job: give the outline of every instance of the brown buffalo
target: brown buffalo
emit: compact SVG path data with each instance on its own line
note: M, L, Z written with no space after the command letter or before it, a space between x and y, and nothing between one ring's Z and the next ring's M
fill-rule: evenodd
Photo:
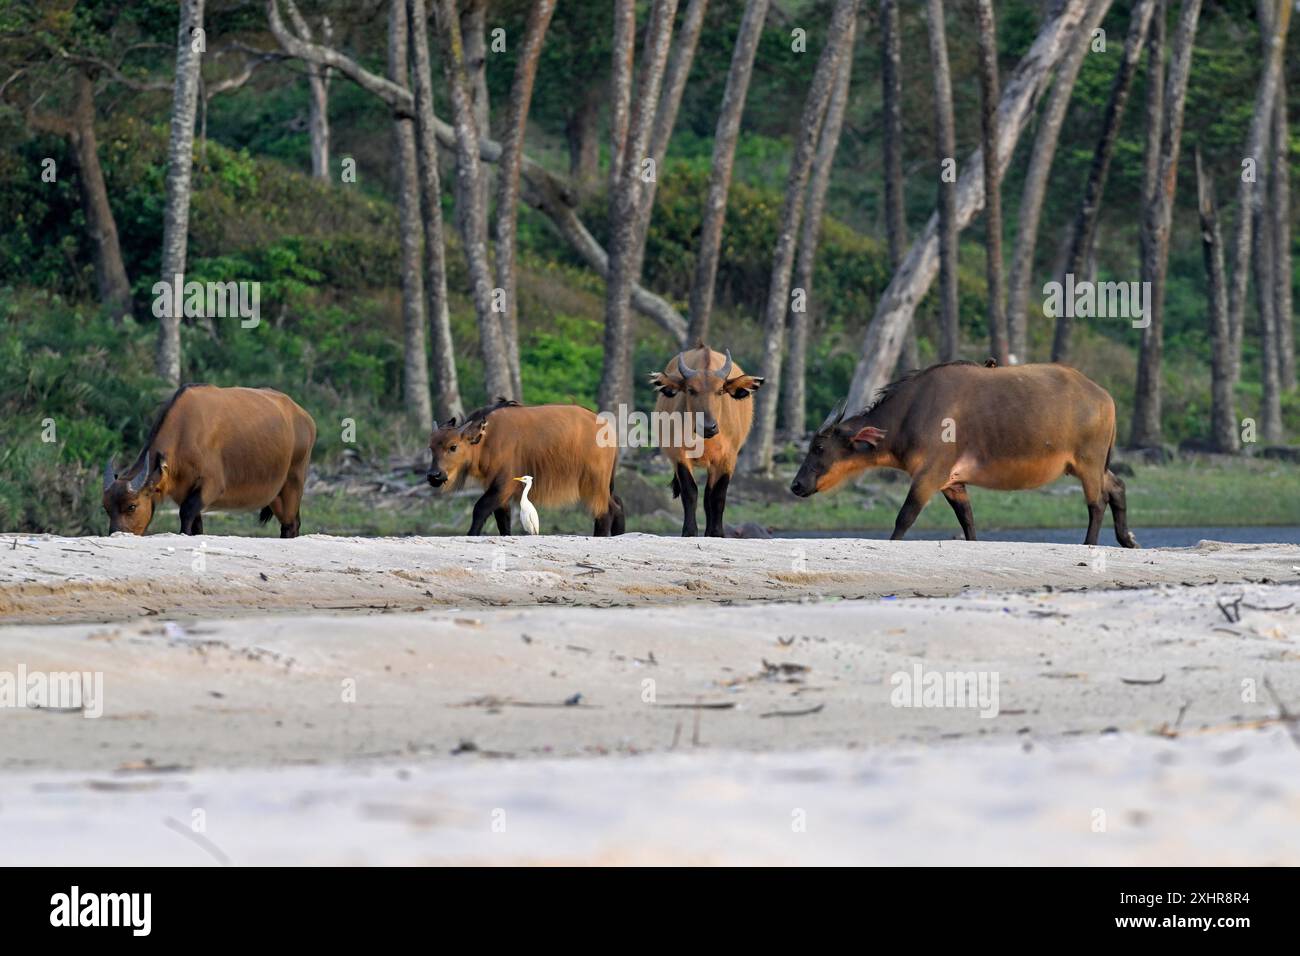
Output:
M263 524L274 515L281 523L281 537L296 537L300 527L300 504L317 430L311 416L286 395L271 389L187 384L175 392L158 415L143 450L129 470L117 475L113 461L106 465L102 501L110 521L110 533L121 531L144 535L159 502L168 497L180 506L181 533L194 535L203 533L202 513L206 510L260 510Z
M911 489L897 517L892 539L901 539L934 493L942 492L955 512L967 540L976 538L967 485L1000 490L1018 490L1042 486L1068 473L1081 480L1090 520L1084 544L1096 544L1106 505L1112 509L1116 539L1126 548L1139 546L1127 526L1125 484L1108 469L1117 429L1114 402L1107 392L1075 369L1054 364L986 368L967 362L953 362L914 372L884 388L869 409L846 419L841 408L832 414L814 436L808 453L790 489L802 498L832 488L872 466L906 470L912 478Z
M474 506L469 535L480 535L489 515L495 518L500 535L511 534L510 500L522 494L523 485L514 478L525 474L535 477L529 500L540 506L562 507L581 501L594 519L594 535L623 534L625 519L622 502L612 489L618 447L598 441L601 424L595 413L576 405L525 406L503 398L496 403L471 412L462 424L453 418L436 429L429 440L433 459L426 478L433 487L455 490L471 479L485 490Z
M747 438L753 419L753 403L746 399L763 384L763 378L746 374L733 360L729 351L721 355L701 343L691 350L677 354L662 372L651 373L650 379L660 394L656 402L656 416L662 419L665 414L688 423L682 431L703 439L702 454L698 442L684 442L662 447L663 454L674 466L673 497L681 496L684 512L683 537L698 534L696 515L697 490L694 469L707 468L705 496L706 536L723 536L726 494L739 452Z

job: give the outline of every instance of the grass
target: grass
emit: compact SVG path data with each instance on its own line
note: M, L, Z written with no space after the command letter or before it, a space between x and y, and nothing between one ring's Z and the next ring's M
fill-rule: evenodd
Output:
M1135 474L1127 478L1130 522L1139 535L1143 527L1282 525L1300 524L1300 468L1284 462L1204 458L1157 466L1135 466ZM764 483L738 479L729 498L726 520L731 526L749 522L784 531L883 531L891 529L908 487L905 474L877 472L833 493L801 501L779 490L789 482L789 474ZM448 497L421 490L409 496L323 492L308 495L303 508L303 532L351 536L463 535L468 528L476 491ZM1076 480L1064 479L1043 489L1011 493L970 489L977 527L985 530L1027 528L1085 528L1086 513ZM680 504L668 497L666 471L645 477L624 473L618 485L628 502L634 497L623 490L635 485L640 508L629 507L628 531L677 534L681 525ZM278 523L259 526L253 514L205 515L205 531L211 535L278 535ZM579 508L542 513L543 530L548 533L591 534L591 522ZM947 504L936 496L917 521L915 528L958 532L956 521ZM178 522L174 507L158 514L151 531L175 531ZM495 534L495 523L488 521L488 533ZM702 503L697 516L703 525Z

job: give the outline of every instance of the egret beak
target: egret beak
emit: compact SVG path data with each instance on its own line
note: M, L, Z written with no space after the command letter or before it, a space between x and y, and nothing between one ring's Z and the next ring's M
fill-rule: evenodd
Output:
M521 477L516 477L511 480L520 481L521 483L524 479Z

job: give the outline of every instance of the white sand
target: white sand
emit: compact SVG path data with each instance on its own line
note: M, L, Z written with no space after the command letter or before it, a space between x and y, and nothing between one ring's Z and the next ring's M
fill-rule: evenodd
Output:
M1300 862L1291 834L1300 826L1300 760L1264 678L1291 711L1300 711L1300 547L1220 545L1134 552L1055 545L834 540L704 541L629 535L619 539L207 539L196 571L193 538L0 538L0 670L101 672L104 716L30 709L0 709L0 828L5 862L355 862ZM895 674L996 678L996 706L895 707ZM207 811L209 847L188 828L195 807ZM491 832L491 812L506 810L506 833ZM807 809L807 832L791 831L794 810ZM1093 833L1093 810L1106 810L1107 833Z

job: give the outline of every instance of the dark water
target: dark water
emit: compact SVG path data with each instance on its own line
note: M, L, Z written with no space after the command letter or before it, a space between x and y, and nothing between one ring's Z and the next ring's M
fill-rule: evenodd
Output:
M1192 547L1202 540L1242 543L1277 543L1300 544L1300 526L1174 527L1145 528L1136 525L1132 529L1142 547ZM1081 544L1086 528L1081 527L1062 529L1018 529L996 530L976 529L980 540L996 541ZM772 536L798 538L853 537L876 539L889 539L890 531L872 531L786 532L774 531ZM959 530L913 530L906 535L909 540L947 540L961 537ZM1107 525L1102 528L1099 544L1117 546L1111 528Z

